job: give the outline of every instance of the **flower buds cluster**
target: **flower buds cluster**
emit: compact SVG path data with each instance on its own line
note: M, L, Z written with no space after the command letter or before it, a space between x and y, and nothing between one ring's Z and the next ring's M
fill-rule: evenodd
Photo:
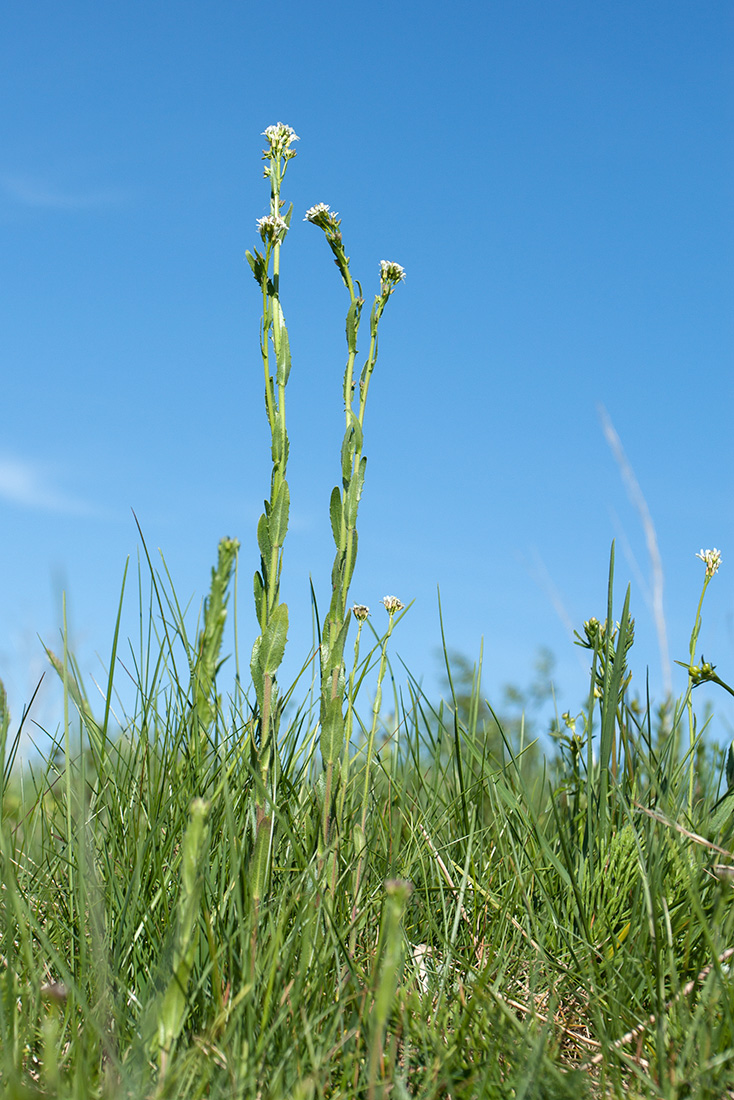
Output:
M288 223L279 215L270 214L257 220L256 224L264 243L282 241L288 229Z
M369 615L369 607L363 605L355 604L352 608L352 613L358 622L365 622Z
M584 633L586 641L584 644L586 648L594 649L597 643L603 640L606 629L606 621L603 625L596 617L593 617L583 623Z
M380 601L384 606L390 616L403 609L405 605L396 597L388 595L386 596Z
M340 220L337 212L330 210L328 204L322 203L318 203L308 209L303 220L316 225L326 231L337 231L340 224Z
M295 156L297 152L290 148L292 142L300 139L293 129L285 124L280 122L267 127L262 136L266 136L270 147L262 152L264 159L283 157L287 160Z
M380 263L380 271L381 293L383 297L388 297L393 291L400 281L404 281L406 276L404 268L400 265L394 262L382 260Z
M709 681L714 678L715 672L715 666L701 658L701 665L691 665L689 668L689 673L693 686L697 686L702 683Z
M721 553L718 549L714 548L709 550L701 550L695 555L704 562L706 569L706 577L711 579L718 570L721 563Z

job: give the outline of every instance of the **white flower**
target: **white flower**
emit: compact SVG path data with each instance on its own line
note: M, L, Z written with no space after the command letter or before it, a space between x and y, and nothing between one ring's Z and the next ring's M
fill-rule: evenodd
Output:
M387 595L381 601L389 615L393 615L398 611L402 610L405 606L397 597Z
M352 612L356 619L361 622L365 621L369 615L369 607L363 605L355 604L352 609Z
M323 230L331 244L337 243L341 243L340 222L337 211L330 211L329 206L324 203L318 203L307 210L304 220L310 222Z
M338 216L335 212L330 212L328 204L322 203L318 203L308 209L303 220L316 223L323 217L334 218Z
M272 152L281 151L288 148L293 141L299 140L298 136L292 128L285 124L278 122L277 124L268 126L262 135L266 137L270 145Z
M287 222L279 215L274 215L270 214L257 220L256 225L264 241L277 239L279 236L283 237L288 228Z
M382 260L380 263L380 278L382 282L388 282L394 285L401 281L405 280L406 274L404 268L400 265L394 262Z
M711 578L717 572L721 563L721 553L718 549L714 548L709 550L705 550L701 549L695 556L703 561L706 567L706 577Z

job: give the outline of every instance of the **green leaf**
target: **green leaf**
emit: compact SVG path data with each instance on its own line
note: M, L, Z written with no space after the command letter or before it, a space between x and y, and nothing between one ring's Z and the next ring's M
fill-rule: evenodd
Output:
M341 586L344 573L346 558L346 548L336 554L332 568L331 577L332 591L335 592L341 591Z
M284 469L286 465L289 451L289 447L287 435L280 419L276 419L275 423L271 425L271 433L272 437L271 452L273 463Z
M352 429L348 428L345 433L343 440L341 451L341 467L343 483L346 488L351 477L352 467L352 463L354 455L354 434Z
M255 843L250 862L249 871L253 899L257 902L261 900L266 889L268 876L270 848L271 839L269 821L266 817L259 822Z
M276 360L277 366L276 381L279 386L286 386L289 377L291 366L291 359L288 334L282 310L279 305L274 317L274 324L281 324L278 333L274 340L276 351Z
M266 272L264 256L255 249L254 255L246 250L246 257L255 278L257 282L261 285Z
M341 625L337 634L333 641L329 637L328 652L322 673L322 699L327 695L331 697L330 677L335 668L342 669L343 661L343 653L350 623L351 612L347 612L344 621ZM327 628L331 626L328 622Z
M376 296L371 310L370 319L370 333L376 344L379 321L384 307L384 303L379 296ZM372 359L376 358L376 349Z
M333 536L337 549L341 550L345 550L344 537L342 534L342 509L341 494L338 487L333 488L330 501L330 517Z
M191 802L189 822L183 840L181 871L181 892L176 908L176 924L173 947L172 973L156 1011L156 1025L150 1053L159 1056L161 1073L164 1073L174 1045L181 1032L188 1010L188 987L198 942L198 918L204 875L208 837L207 819L210 805L198 797Z
M270 541L274 547L281 547L284 542L288 527L290 498L288 485L285 479L281 484L274 502L271 507L268 526Z
M261 630L265 628L265 610L266 606L265 599L265 591L262 577L259 571L254 574L253 589L254 587L254 597L256 613Z
M272 546L269 531L269 524L267 515L263 514L260 518L257 528L257 540L259 549L264 562L269 564L272 553Z
M351 534L351 557L345 563L344 574L344 578L346 586L345 593L348 591L352 579L357 558L358 544L358 534L356 529L352 529Z
M260 663L260 650L262 642L262 635L256 639L253 646L250 664L251 673L258 703L261 709L262 708L264 697L264 678Z
M367 461L366 457L362 457L350 481L345 497L344 511L345 521L347 528L353 529L356 525L359 503L364 485L366 465Z
M361 452L363 441L363 434L358 418L350 412L350 423L345 432L341 450L341 459L342 475L345 487L351 477L353 462L355 455Z
M328 699L321 721L320 745L324 766L335 763L339 758L344 744L344 718L342 712L342 700L340 692L336 699Z
M281 603L273 611L268 624L263 634L258 656L259 664L263 674L274 675L282 661L287 641L288 621L288 613L287 604Z
M351 304L346 317L346 334L349 352L353 355L357 355L357 338L363 301L361 298L357 298Z
M268 375L266 382L266 392L264 398L266 413L269 419L269 414L268 397L271 406L275 409L275 391L273 379L271 375ZM272 432L276 426L269 420L269 425Z
M713 837L720 836L725 829L728 831L734 818L734 795L728 792L715 808L712 814L709 829L709 834Z

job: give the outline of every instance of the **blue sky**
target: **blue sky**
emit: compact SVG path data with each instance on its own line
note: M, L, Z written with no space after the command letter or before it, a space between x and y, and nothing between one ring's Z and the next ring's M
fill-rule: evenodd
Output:
M569 633L592 615L604 618L609 545L616 536L619 606L629 580L636 623L635 684L643 692L646 665L656 693L666 682L650 602L651 564L642 523L603 430L600 405L611 419L654 523L664 575L664 604L671 659L684 659L704 571L694 552L717 545L724 562L708 593L700 646L725 679L734 680L734 592L732 319L734 11L729 0L635 0L337 4L194 2L23 4L15 0L0 15L1 446L0 451L0 667L16 719L44 666L39 636L55 647L65 590L72 639L85 675L97 677L109 651L124 563L140 551L133 507L152 551L161 547L181 598L199 607L221 535L242 541L239 628L245 652L256 632L248 594L256 561L255 526L269 482L268 445L258 347L259 295L244 257L269 199L260 161L265 126L283 120L301 136L283 188L296 213L282 256L282 296L294 358L288 397L292 522L285 553L284 594L291 607L291 668L310 642L309 574L325 607L332 558L327 498L338 477L346 295L319 230L300 221L308 206L324 201L339 212L353 271L372 300L380 259L396 260L408 271L385 312L366 425L367 482L360 517L360 555L351 595L375 609L386 592L416 603L396 634L395 650L431 691L438 680L438 585L449 644L475 658L484 637L484 691L496 702L504 682L528 683L539 646L554 651L559 710L578 709L585 692L584 662ZM59 720L58 697L45 687L35 718L53 729ZM731 736L732 710L721 695L709 696L723 715L720 736ZM126 603L124 629L136 630L135 584Z

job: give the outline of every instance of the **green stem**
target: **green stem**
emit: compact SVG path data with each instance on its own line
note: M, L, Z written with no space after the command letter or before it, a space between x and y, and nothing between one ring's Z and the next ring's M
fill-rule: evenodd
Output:
M356 918L362 883L362 875L365 857L365 834L369 800L371 767L374 754L374 747L381 706L382 694L382 686L387 666L387 647L394 625L394 614L390 614L387 631L382 642L377 684L373 704L373 711L370 732L368 736L367 751L365 765L365 777L363 793L360 826L360 838L361 842L356 877L352 918L353 924ZM353 949L355 931L353 927L352 944Z
M692 812L694 789L694 766L695 722L692 703L692 691L694 684L692 675L689 670L687 700L687 710L689 725L689 780L688 801L689 817L692 817ZM707 573L705 577L700 598L698 604L689 646L689 669L695 664L695 652L701 627L701 612L706 591L711 578Z
M71 937L70 954L70 964L74 970L76 932L75 927L75 871L73 853L72 816L71 758L69 704L69 662L66 593L63 593L62 602L63 632L63 665L64 727L65 783L67 848L66 858L68 871L69 889L68 893L69 911L69 928Z
M341 829L349 772L351 739L353 727L353 720L355 693L355 680L359 662L359 658L361 634L364 620L357 619L357 632L354 647L354 659L352 669L350 673L347 697L347 709L345 719L344 744L343 748L341 772L341 783L337 813L337 828Z
M367 395L371 378L377 359L377 331L379 322L387 300L382 295L376 298L371 314L370 323L371 336L368 356L362 371L359 387L359 410L358 419L361 427L363 427L366 408Z

